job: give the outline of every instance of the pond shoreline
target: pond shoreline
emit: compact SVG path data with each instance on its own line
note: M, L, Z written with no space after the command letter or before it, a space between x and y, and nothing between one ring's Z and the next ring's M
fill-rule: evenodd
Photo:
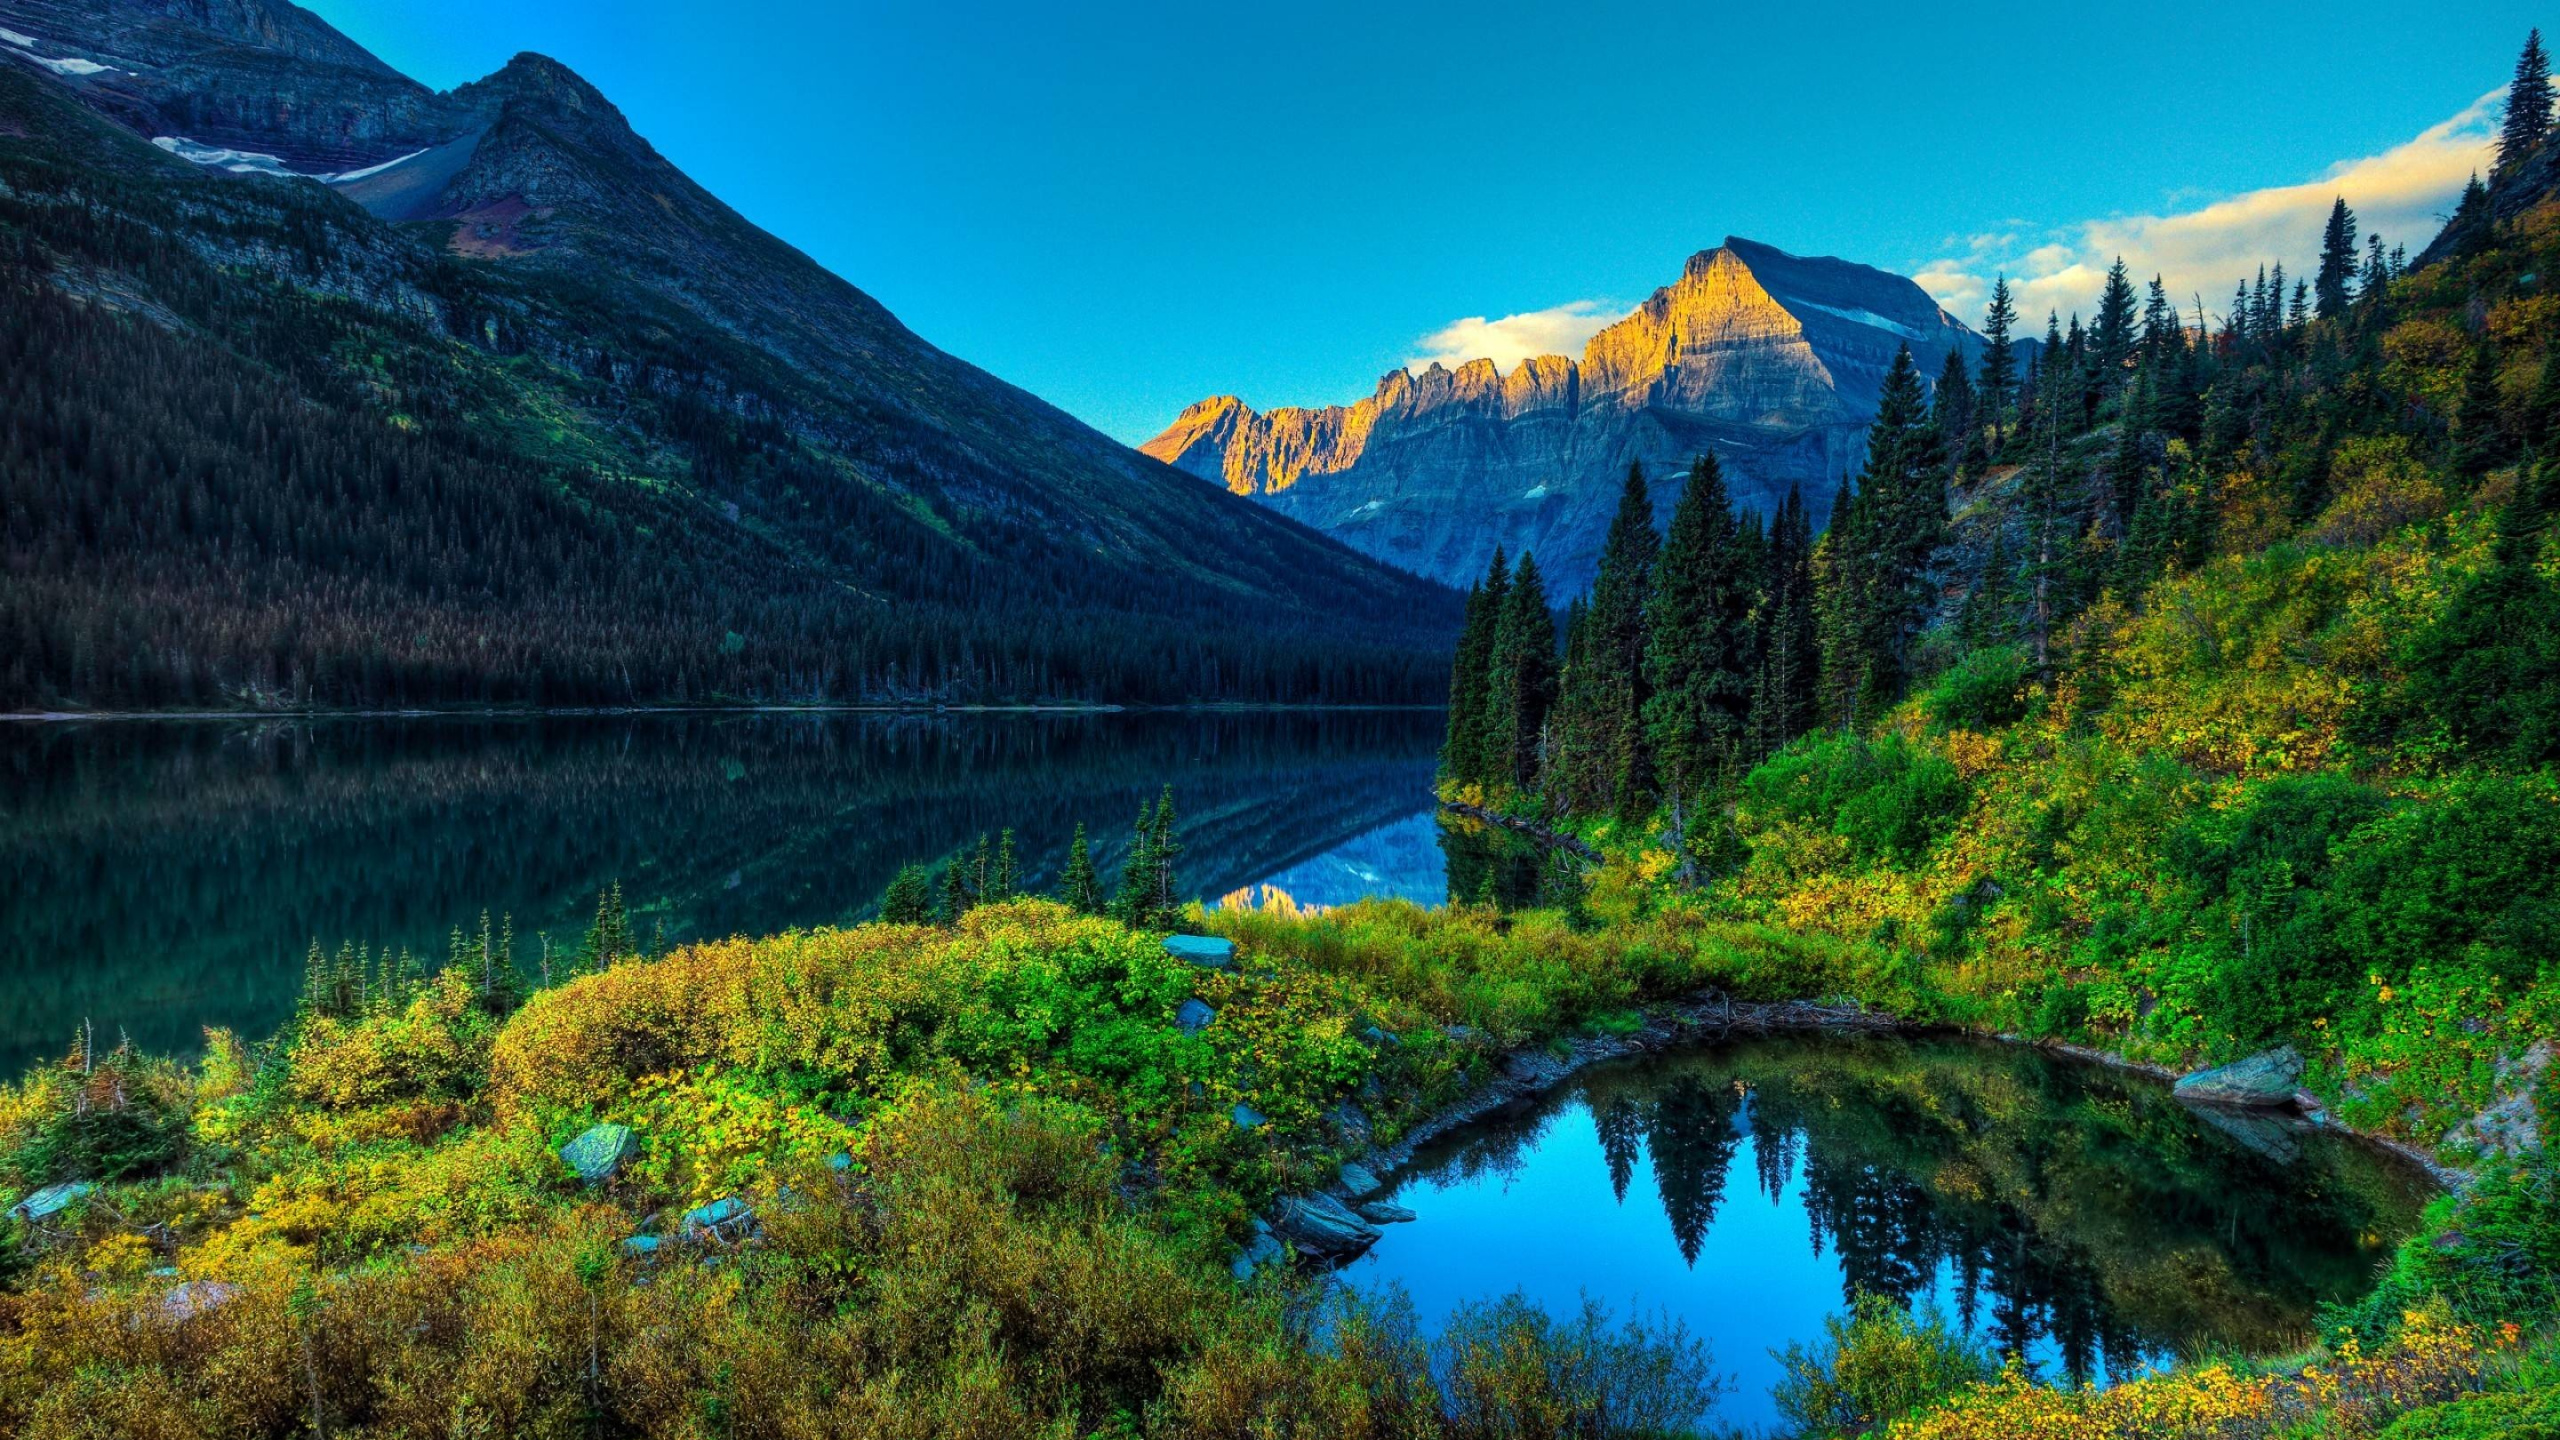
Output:
M2076 1061L2141 1075L2168 1085L2179 1072L2094 1048L1946 1025L1923 1024L1857 1004L1824 1004L1810 1001L1738 1002L1714 990L1643 1010L1641 1024L1624 1034L1587 1035L1567 1041L1562 1055L1549 1045L1523 1046L1493 1053L1497 1073L1491 1080L1422 1117L1391 1144L1372 1147L1351 1159L1388 1183L1414 1163L1421 1148L1471 1124L1549 1094L1575 1075L1605 1062L1712 1043L1737 1035L1813 1034L1817 1033L1955 1037L2029 1048ZM2283 1116L2295 1123L2347 1137L2420 1171L2442 1191L2460 1191L2471 1182L2470 1172L2444 1165L2407 1143L2347 1126L2324 1111L2308 1115L2288 1109ZM1358 1200L1337 1180L1322 1189L1348 1200Z

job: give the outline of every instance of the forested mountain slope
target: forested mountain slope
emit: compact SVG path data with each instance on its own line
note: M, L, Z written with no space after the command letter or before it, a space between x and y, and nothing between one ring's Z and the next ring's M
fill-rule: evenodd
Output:
M590 86L539 56L443 96L397 76L304 12L282 4L55 6L0 4L0 25L33 44L0 46L0 388L0 707L816 700L1411 700L1435 696L1455 599L1136 453L920 340L870 298L745 221L660 158Z

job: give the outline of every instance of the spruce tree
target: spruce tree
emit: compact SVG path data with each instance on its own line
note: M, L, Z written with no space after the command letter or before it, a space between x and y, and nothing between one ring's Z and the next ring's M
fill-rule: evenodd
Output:
M1765 758L1816 724L1820 659L1815 602L1814 539L1800 487L1791 486L1771 527L1766 565L1767 578L1754 646L1757 663L1752 698L1752 759Z
M1557 776L1559 801L1568 809L1638 812L1648 801L1651 783L1643 737L1644 673L1644 613L1661 542L1653 527L1651 497L1640 465L1631 465L1606 539L1585 615L1572 706L1556 718L1567 737L1558 747L1574 768Z
M1524 553L1514 576L1496 632L1489 682L1487 759L1492 771L1491 782L1527 792L1539 781L1539 752L1557 681L1553 616L1547 608L1546 592L1532 555Z
M2465 386L2454 420L2452 461L2457 474L2468 480L2477 480L2514 458L2502 419L2500 399L2495 383L2495 361L2486 348L2473 351L2465 370Z
M1489 768L1485 742L1491 719L1489 712L1489 675L1494 635L1509 588L1509 566L1501 548L1497 546L1484 579L1469 595L1464 625L1453 664L1450 704L1442 756L1443 778L1460 784L1485 783Z
M1069 852L1061 875L1059 897L1062 903L1080 914L1097 914L1103 910L1099 876L1093 861L1085 826L1079 821L1074 829Z
M2004 275L1997 278L1986 313L1983 335L1986 341L1981 363L1979 402L1991 426L1991 452L1996 455L2005 437L2003 425L2016 381L2016 362L2011 332L2016 319L2014 302Z
M1155 881L1159 868L1152 852L1157 827L1154 802L1142 801L1132 832L1131 850L1124 861L1118 887L1108 909L1112 917L1133 928L1144 928L1150 915Z
M1693 796L1739 760L1748 716L1749 688L1747 616L1751 599L1743 573L1739 537L1719 463L1711 453L1699 457L1679 500L1658 559L1647 610L1645 736L1663 781L1675 796Z
M1175 923L1180 904L1180 888L1174 865L1182 849L1176 831L1176 814L1173 794L1169 784L1162 789L1149 833L1149 856L1151 863L1149 886L1150 924L1167 929Z
M888 924L919 925L928 923L932 920L933 898L930 877L921 865L909 864L901 867L883 894L879 909L879 919Z
M1001 830L993 869L985 895L986 903L1000 903L1012 899L1016 893L1018 864L1015 835L1013 828L1007 827Z
M2341 195L2335 201L2325 227L2315 285L2317 317L2324 320L2336 319L2346 314L2351 298L2351 286L2357 276L2359 260L2356 219Z
M1950 478L1958 478L1968 471L1976 455L1976 396L1961 348L1950 348L1933 394L1933 413L1939 425Z
M2518 165L2548 138L2553 126L2553 90L2550 77L2550 64L2536 27L2530 34L2520 57L2507 95L2506 112L2498 147L2497 169L2502 173Z
M595 917L583 937L579 957L581 965L591 972L604 970L634 956L635 946L621 889L617 879L600 893Z
M2100 299L2099 308L2088 341L2098 398L2115 396L2125 388L2138 337L2136 325L2137 301L2125 263L2120 256L2109 269Z
M962 863L956 856L944 869L939 919L944 926L956 926L971 907L971 902Z

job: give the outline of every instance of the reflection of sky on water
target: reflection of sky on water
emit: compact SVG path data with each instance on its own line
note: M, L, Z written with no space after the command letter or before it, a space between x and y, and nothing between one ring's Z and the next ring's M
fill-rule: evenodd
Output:
M1435 905L1448 899L1447 867L1436 810L1427 809L1359 835L1323 853L1287 867L1227 897L1219 903L1267 903L1274 891L1304 909L1330 908L1368 898L1397 898Z

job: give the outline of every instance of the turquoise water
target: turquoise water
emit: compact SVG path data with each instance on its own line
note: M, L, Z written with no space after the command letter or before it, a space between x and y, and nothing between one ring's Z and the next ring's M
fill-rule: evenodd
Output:
M1209 899L1273 882L1326 905L1373 893L1444 899L1448 867L1430 788L1441 717L1417 712L1196 714L821 715L767 714L0 723L0 1074L61 1051L83 1023L159 1050L190 1048L206 1024L263 1036L289 1013L309 943L409 947L432 960L483 909L513 915L528 969L544 943L575 945L603 885L619 880L643 941L661 943L864 919L900 864L939 861L1011 825L1032 887L1053 884L1076 823L1086 823L1108 877L1141 803L1174 786L1186 888Z
M2283 1353L2309 1338L2319 1305L2361 1295L2430 1192L2421 1177L2348 1140L2271 1125L2227 1128L2172 1101L2160 1086L2020 1048L1960 1041L1781 1038L1615 1064L1580 1078L1526 1110L1448 1138L1397 1180L1390 1197L1419 1213L1344 1273L1355 1286L1403 1285L1428 1327L1460 1302L1519 1290L1552 1310L1570 1310L1585 1293L1619 1313L1669 1314L1706 1339L1738 1389L1718 1406L1721 1419L1762 1427L1777 1421L1768 1393L1781 1371L1770 1351L1815 1337L1858 1289L1934 1307L1994 1354L2018 1353L2045 1378L2105 1383L2187 1353Z

